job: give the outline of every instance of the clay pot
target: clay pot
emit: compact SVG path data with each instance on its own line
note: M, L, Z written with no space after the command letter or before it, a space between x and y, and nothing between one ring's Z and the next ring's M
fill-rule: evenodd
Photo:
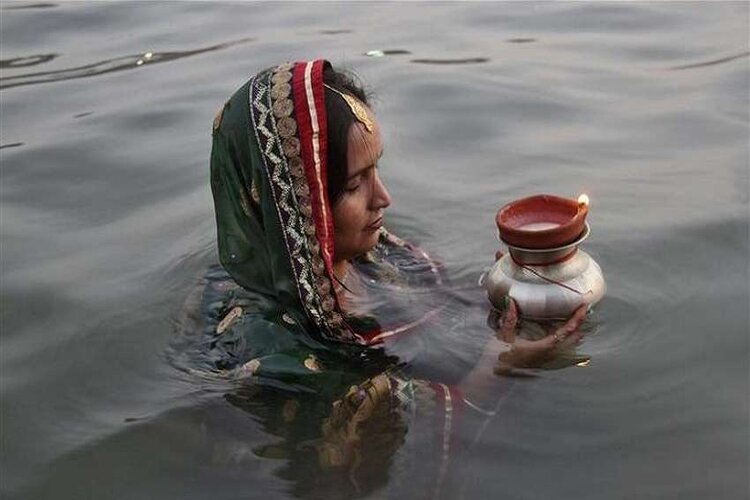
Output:
M586 218L588 211L588 204L579 204L576 200L550 195L536 195L511 202L502 207L496 215L496 221L502 241L511 246L530 249L544 249L561 247L578 239L584 231Z

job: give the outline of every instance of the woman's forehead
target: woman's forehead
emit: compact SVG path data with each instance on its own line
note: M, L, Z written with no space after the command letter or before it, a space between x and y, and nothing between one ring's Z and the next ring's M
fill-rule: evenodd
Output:
M373 131L369 132L364 125L356 121L352 123L348 136L348 148L347 152L350 174L353 169L364 168L375 164L380 156L383 148L382 139L379 126L377 120L373 120L374 124Z

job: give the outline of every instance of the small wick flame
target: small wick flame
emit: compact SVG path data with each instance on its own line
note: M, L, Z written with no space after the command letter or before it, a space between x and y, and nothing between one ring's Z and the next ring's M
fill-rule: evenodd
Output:
M585 194L581 194L578 198L578 205L581 206L588 206L589 204L589 197Z

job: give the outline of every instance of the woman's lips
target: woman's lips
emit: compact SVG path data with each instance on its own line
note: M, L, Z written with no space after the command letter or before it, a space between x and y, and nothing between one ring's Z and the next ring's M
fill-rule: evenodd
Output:
M382 225L383 221L383 217L381 216L372 223L367 226L367 229L373 231L380 229Z

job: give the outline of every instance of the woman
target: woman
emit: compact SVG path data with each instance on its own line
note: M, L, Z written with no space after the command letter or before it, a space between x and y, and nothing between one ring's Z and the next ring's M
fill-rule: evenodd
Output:
M210 272L202 300L206 318L197 356L208 373L245 382L227 399L256 415L270 434L283 437L283 443L257 449L260 455L287 458L287 474L294 477L301 494L309 490L303 471L310 469L339 472L328 475L332 491L367 491L382 483L398 446L432 450L422 460L436 472L422 491L439 494L453 453L451 437L464 404L482 419L489 413L484 398L497 382L492 374L502 350L506 368L516 363L529 366L549 356L557 344L569 344L580 339L576 329L585 314L584 309L554 335L506 350L498 340L490 340L476 367L460 383L454 375L428 382L415 376L382 346L431 334L435 342L451 342L440 338L440 329L453 328L451 314L462 302L444 286L443 270L421 250L388 233L383 226L383 213L392 201L377 169L383 150L380 128L363 92L348 75L336 71L324 60L276 65L256 75L231 97L214 119L211 178L217 219L219 256L223 268ZM512 342L516 307L511 303L502 335ZM421 434L425 441L410 443ZM406 437L406 425L415 430Z

